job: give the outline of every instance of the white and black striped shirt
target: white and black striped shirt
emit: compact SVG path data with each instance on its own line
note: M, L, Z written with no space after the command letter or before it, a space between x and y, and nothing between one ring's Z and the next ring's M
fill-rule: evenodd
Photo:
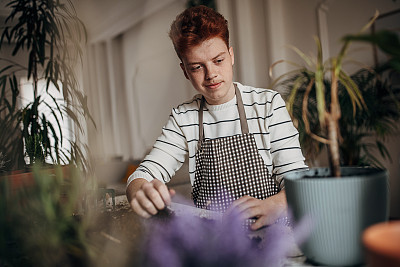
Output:
M282 179L282 175L290 171L298 170L306 168L298 139L298 134L286 109L285 103L278 92L272 90L256 88L236 83L241 93L247 120L249 132L253 134L259 151L270 173L275 174L279 183ZM143 178L149 181L155 178L168 183L188 156L189 160L189 171L191 183L193 185L195 173L195 156L199 135L198 113L201 99L200 93L191 99L173 109L168 121L150 153L146 156L138 168L128 179L128 185L133 179ZM235 98L228 102L220 105L205 105L203 120L205 139L211 139L242 134L235 96Z

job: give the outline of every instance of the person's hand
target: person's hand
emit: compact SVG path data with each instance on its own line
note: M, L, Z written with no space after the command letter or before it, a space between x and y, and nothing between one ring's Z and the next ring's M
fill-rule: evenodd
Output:
M274 223L282 216L283 216L287 209L286 198L284 191L282 191L275 195L265 199L261 200L248 196L244 196L233 202L231 206L227 209L227 214L231 214L233 212L237 212L242 220L247 219L254 218L257 220L250 226L251 230L256 230L264 226L270 225Z
M128 189L127 192L129 202L133 210L140 216L144 218L149 218L153 215L157 215L158 211L163 209L171 203L171 197L175 194L175 190L169 190L165 184L158 180L156 178L150 182L145 181L141 181L140 184L130 191L131 193L129 198ZM134 187L136 185L131 185Z

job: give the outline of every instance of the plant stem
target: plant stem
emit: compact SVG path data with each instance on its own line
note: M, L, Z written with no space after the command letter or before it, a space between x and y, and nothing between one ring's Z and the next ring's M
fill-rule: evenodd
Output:
M341 177L340 167L339 144L338 140L339 140L338 132L339 130L339 120L341 116L340 106L338 99L338 83L337 68L333 68L332 74L331 95L330 113L327 113L326 118L327 127L328 133L328 137L330 144L329 154L330 162L330 166L332 173L333 177Z
M327 119L327 123L328 137L330 142L329 147L329 157L330 167L332 172L332 176L337 177L341 177L340 166L339 152L339 148L337 130L337 121L336 121L332 119ZM330 117L330 115L327 116Z

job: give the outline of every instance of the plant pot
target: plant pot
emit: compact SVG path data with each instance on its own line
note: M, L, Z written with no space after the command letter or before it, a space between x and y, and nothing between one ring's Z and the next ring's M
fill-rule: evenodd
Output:
M14 171L12 174L0 177L0 179L4 179L6 180L10 190L13 192L23 187L32 187L34 184L34 177L32 172L31 172Z
M0 181L5 179L8 186L12 193L23 188L27 188L35 186L35 175L32 166L25 170L20 170L14 171L9 174L0 177ZM56 175L56 172L61 172L63 179L67 179L70 175L70 165L57 166L47 165L40 168L40 172L44 174L51 175Z
M330 173L329 168L316 168L301 172L286 174L285 179L286 194L289 207L293 213L296 222L305 216L309 216L312 222L312 230L310 236L300 247L309 261L319 264L337 266L346 266L362 264L365 260L361 237L364 230L369 226L387 220L389 199L388 188L388 176L385 170L369 168L347 167L342 168L342 178L329 177Z
M382 267L380 266L391 267L400 266L400 221L393 221L388 223L379 223L369 227L364 231L363 236L363 242L366 249L366 255L367 263L369 267Z

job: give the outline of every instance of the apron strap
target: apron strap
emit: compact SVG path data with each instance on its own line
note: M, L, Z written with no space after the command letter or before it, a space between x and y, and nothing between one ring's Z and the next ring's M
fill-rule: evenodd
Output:
M205 103L205 99L203 95L200 103L199 116L199 136L198 145L198 149L200 149L204 138L204 134L203 119L203 111Z
M237 99L237 103L239 115L241 126L242 134L248 134L249 132L246 116L242 99L241 94L236 84L234 84L235 88L236 97Z
M249 132L246 116L242 99L241 94L236 84L234 84L236 97L237 101L238 110L240 121L242 134L248 134ZM199 134L198 149L200 149L202 143L204 138L203 116L203 111L205 103L206 102L204 96L202 96L199 112Z

